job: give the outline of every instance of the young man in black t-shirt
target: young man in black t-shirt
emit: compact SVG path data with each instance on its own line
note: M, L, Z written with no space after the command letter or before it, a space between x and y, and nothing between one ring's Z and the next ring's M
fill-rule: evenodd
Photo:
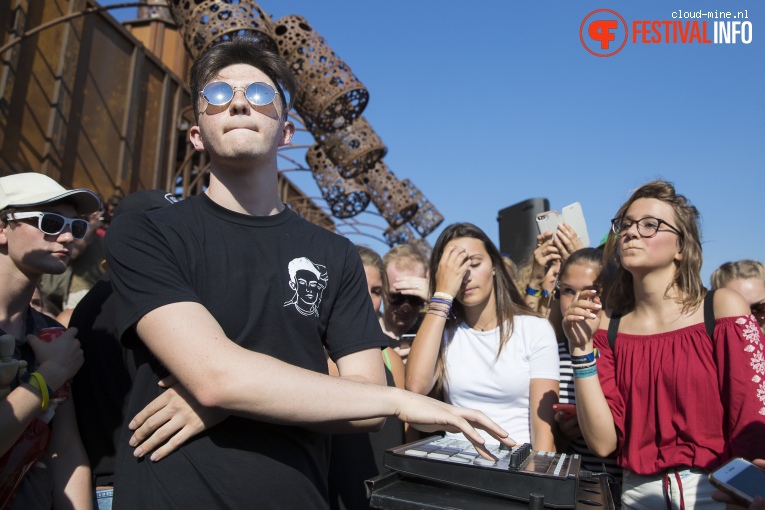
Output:
M507 435L479 412L458 409L386 385L380 350L386 345L369 301L363 267L352 243L298 217L278 199L276 149L290 142L295 127L286 119L290 106L285 97L295 98L296 84L284 60L250 40L239 39L214 45L192 65L190 88L198 124L189 130L195 149L209 153L211 182L207 191L168 208L147 213L129 213L113 222L106 238L108 266L119 303L118 322L122 342L134 349L137 370L128 411L138 431L124 430L118 456L115 489L115 508L327 508L326 484L329 432L352 432L378 429L387 415L395 415L429 430L462 430L481 443L470 423L491 429L498 437ZM158 445L154 439L142 440L166 427L174 430L172 409L141 410L163 391L158 382L170 373L204 407L218 410L199 419L205 430L158 463L144 457ZM340 378L327 377L324 347L339 368Z

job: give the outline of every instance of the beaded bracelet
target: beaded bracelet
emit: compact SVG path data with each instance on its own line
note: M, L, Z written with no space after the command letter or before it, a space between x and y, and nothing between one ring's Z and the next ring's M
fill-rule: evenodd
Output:
M428 311L432 311L441 312L447 315L449 314L450 310L449 308L444 307L436 305L437 306L430 306L428 307Z
M597 374L597 368L595 364L594 364L586 368L580 369L575 369L573 372L573 376L575 379L586 378L593 376Z

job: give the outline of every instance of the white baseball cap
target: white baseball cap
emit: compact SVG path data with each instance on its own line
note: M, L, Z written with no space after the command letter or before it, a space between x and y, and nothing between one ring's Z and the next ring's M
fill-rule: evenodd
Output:
M73 204L79 215L85 215L101 210L101 202L97 194L87 189L78 189L68 190L51 178L43 174L35 172L8 175L0 178L0 210L10 207L19 208L52 203L64 200Z

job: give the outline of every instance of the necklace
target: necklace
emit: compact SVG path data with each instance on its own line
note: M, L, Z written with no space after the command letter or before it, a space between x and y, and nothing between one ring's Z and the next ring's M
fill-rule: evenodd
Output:
M476 329L482 332L486 330L484 329L490 324L496 320L496 318L491 318L490 320L483 324L483 326L478 326L477 324L473 326L471 326L472 329Z

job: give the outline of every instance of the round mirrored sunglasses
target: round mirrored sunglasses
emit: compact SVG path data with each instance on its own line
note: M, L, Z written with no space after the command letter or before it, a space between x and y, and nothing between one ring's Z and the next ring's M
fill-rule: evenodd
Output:
M236 90L242 90L248 101L254 106L265 106L273 102L278 93L272 86L267 83L261 82L254 82L244 87L234 87L226 82L218 81L207 84L200 93L200 96L211 105L218 106L223 106L228 104L233 98Z
M57 235L64 231L67 226L70 226L71 232L74 239L83 239L87 232L89 227L89 222L79 218L67 218L58 214L50 212L18 212L10 216L8 220L16 220L38 218L37 227L43 233L49 235Z

